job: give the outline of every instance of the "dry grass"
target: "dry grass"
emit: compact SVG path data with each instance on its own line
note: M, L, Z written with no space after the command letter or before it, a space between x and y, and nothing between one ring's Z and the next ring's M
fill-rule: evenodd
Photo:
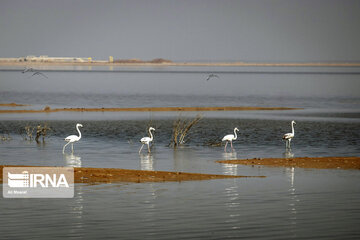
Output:
M188 134L191 128L195 125L202 119L202 115L200 114L198 114L194 119L190 120L183 119L180 117L176 120L174 121L173 128L173 133L171 141L170 146L174 147L174 148L180 145L186 144L184 143L186 142L185 138Z
M45 137L48 136L48 131L51 131L51 128L45 123L43 127L41 124L36 127L36 134L35 139L33 135L35 128L35 127L28 125L24 127L25 132L21 130L20 129L20 134L23 136L24 140L28 140L30 141L34 139L37 141L35 142L39 142L39 138L42 137L42 141L45 141Z
M28 125L24 127L25 131L25 136L23 136L24 140L29 140L29 141L33 140L33 132L35 128ZM20 131L21 136L22 135L22 131Z
M0 140L3 141L10 141L12 139L9 133L4 134L0 135Z
M36 142L39 142L39 139L42 135L42 141L44 142L46 135L47 137L47 132L51 130L47 125L45 122L44 126L38 125L37 128L36 136L35 138Z

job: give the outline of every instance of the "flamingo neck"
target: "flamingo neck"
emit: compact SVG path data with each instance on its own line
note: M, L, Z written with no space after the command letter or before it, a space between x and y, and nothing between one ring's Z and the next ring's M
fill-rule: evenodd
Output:
M79 129L79 126L76 127L79 134L79 140L81 137L81 133Z
M153 140L153 136L151 130L149 128L150 139Z
M294 123L292 121L292 133L294 136Z
M235 130L234 128L234 132L235 138L234 138L236 141L237 137L236 128Z

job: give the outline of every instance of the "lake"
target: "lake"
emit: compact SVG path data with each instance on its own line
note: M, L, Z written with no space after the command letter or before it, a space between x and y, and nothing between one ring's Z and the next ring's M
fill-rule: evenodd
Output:
M326 170L233 165L216 163L215 160L272 157L360 156L360 72L358 68L290 67L63 67L44 67L40 69L48 78L21 73L22 68L0 67L0 103L12 102L31 105L13 109L34 109L72 107L161 107L194 106L231 106L294 107L303 109L282 111L252 111L202 112L202 120L190 130L185 146L174 149L170 146L173 123L177 118L192 119L198 112L124 112L9 114L0 114L0 135L10 136L12 140L0 140L0 163L13 165L107 167L255 176L266 176L266 178L246 178L203 181L151 183L125 183L90 185L76 184L74 199L0 199L0 225L1 239L16 239L31 236L38 239L61 239L65 237L81 239L118 238L125 239L195 239L358 239L360 235L360 188L358 183L360 176L359 170ZM46 123L51 129L44 142L24 140L24 127ZM224 153L223 146L213 146L212 143L220 143L223 136L232 133L235 126L240 129L238 138L234 143L235 152ZM138 153L141 146L139 139L147 134L148 126L156 128L152 154ZM75 127L78 122L83 124L81 141L75 144L75 151L72 155L69 147L63 156L64 137L77 133ZM291 130L291 119L297 122L291 151L285 151L285 144L280 137ZM206 79L209 73L217 74L219 78Z

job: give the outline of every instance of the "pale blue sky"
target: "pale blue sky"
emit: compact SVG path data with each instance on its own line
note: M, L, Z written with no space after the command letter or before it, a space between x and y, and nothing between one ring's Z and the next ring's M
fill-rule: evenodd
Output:
M360 61L360 0L241 0L237 1L225 0L214 1L200 0L132 0L126 1L60 0L0 0L0 57L17 57L30 55L68 56L91 57L98 59L107 59L110 54L116 58L138 58L146 60L161 57L176 61L197 61L201 60L218 61Z

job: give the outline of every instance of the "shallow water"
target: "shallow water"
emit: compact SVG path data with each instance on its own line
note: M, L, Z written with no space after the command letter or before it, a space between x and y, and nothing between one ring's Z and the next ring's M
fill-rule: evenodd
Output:
M179 171L238 175L267 176L266 178L233 179L171 183L127 183L92 185L76 184L75 197L71 199L0 199L0 231L4 239L24 238L30 236L40 239L71 237L88 239L111 238L138 239L167 239L171 238L188 239L200 238L213 239L250 239L358 239L360 235L358 224L360 220L360 189L357 184L360 174L358 170L327 170L257 167L215 163L215 160L243 158L280 157L360 156L360 95L357 70L352 68L342 69L286 69L268 68L256 73L243 72L255 69L213 68L196 68L156 69L152 68L88 69L43 69L49 78L29 78L15 69L0 70L0 102L29 103L28 109L41 109L48 104L52 108L63 107L221 106L248 106L297 107L305 109L287 111L204 112L202 120L193 127L184 147L174 149L169 147L173 121L179 117L191 118L198 114L193 112L173 113L108 113L0 114L0 135L11 136L11 140L0 141L0 163L18 165L109 167L133 169ZM34 126L46 123L51 129L44 142L39 142L24 140L24 126ZM74 126L78 121L83 124L81 141L75 144L75 151L72 155L69 147L62 155L63 137L77 133ZM223 146L211 146L209 142L218 144L224 135L232 133L234 127L240 128L239 137L234 143L235 152L224 153ZM152 154L148 155L145 150L139 156L140 138L147 135L146 128L151 125L156 128ZM281 135L291 131L290 120L297 120L291 152L285 150ZM205 82L207 72L215 72L221 76L221 82ZM340 80L344 80L342 86L335 83Z

